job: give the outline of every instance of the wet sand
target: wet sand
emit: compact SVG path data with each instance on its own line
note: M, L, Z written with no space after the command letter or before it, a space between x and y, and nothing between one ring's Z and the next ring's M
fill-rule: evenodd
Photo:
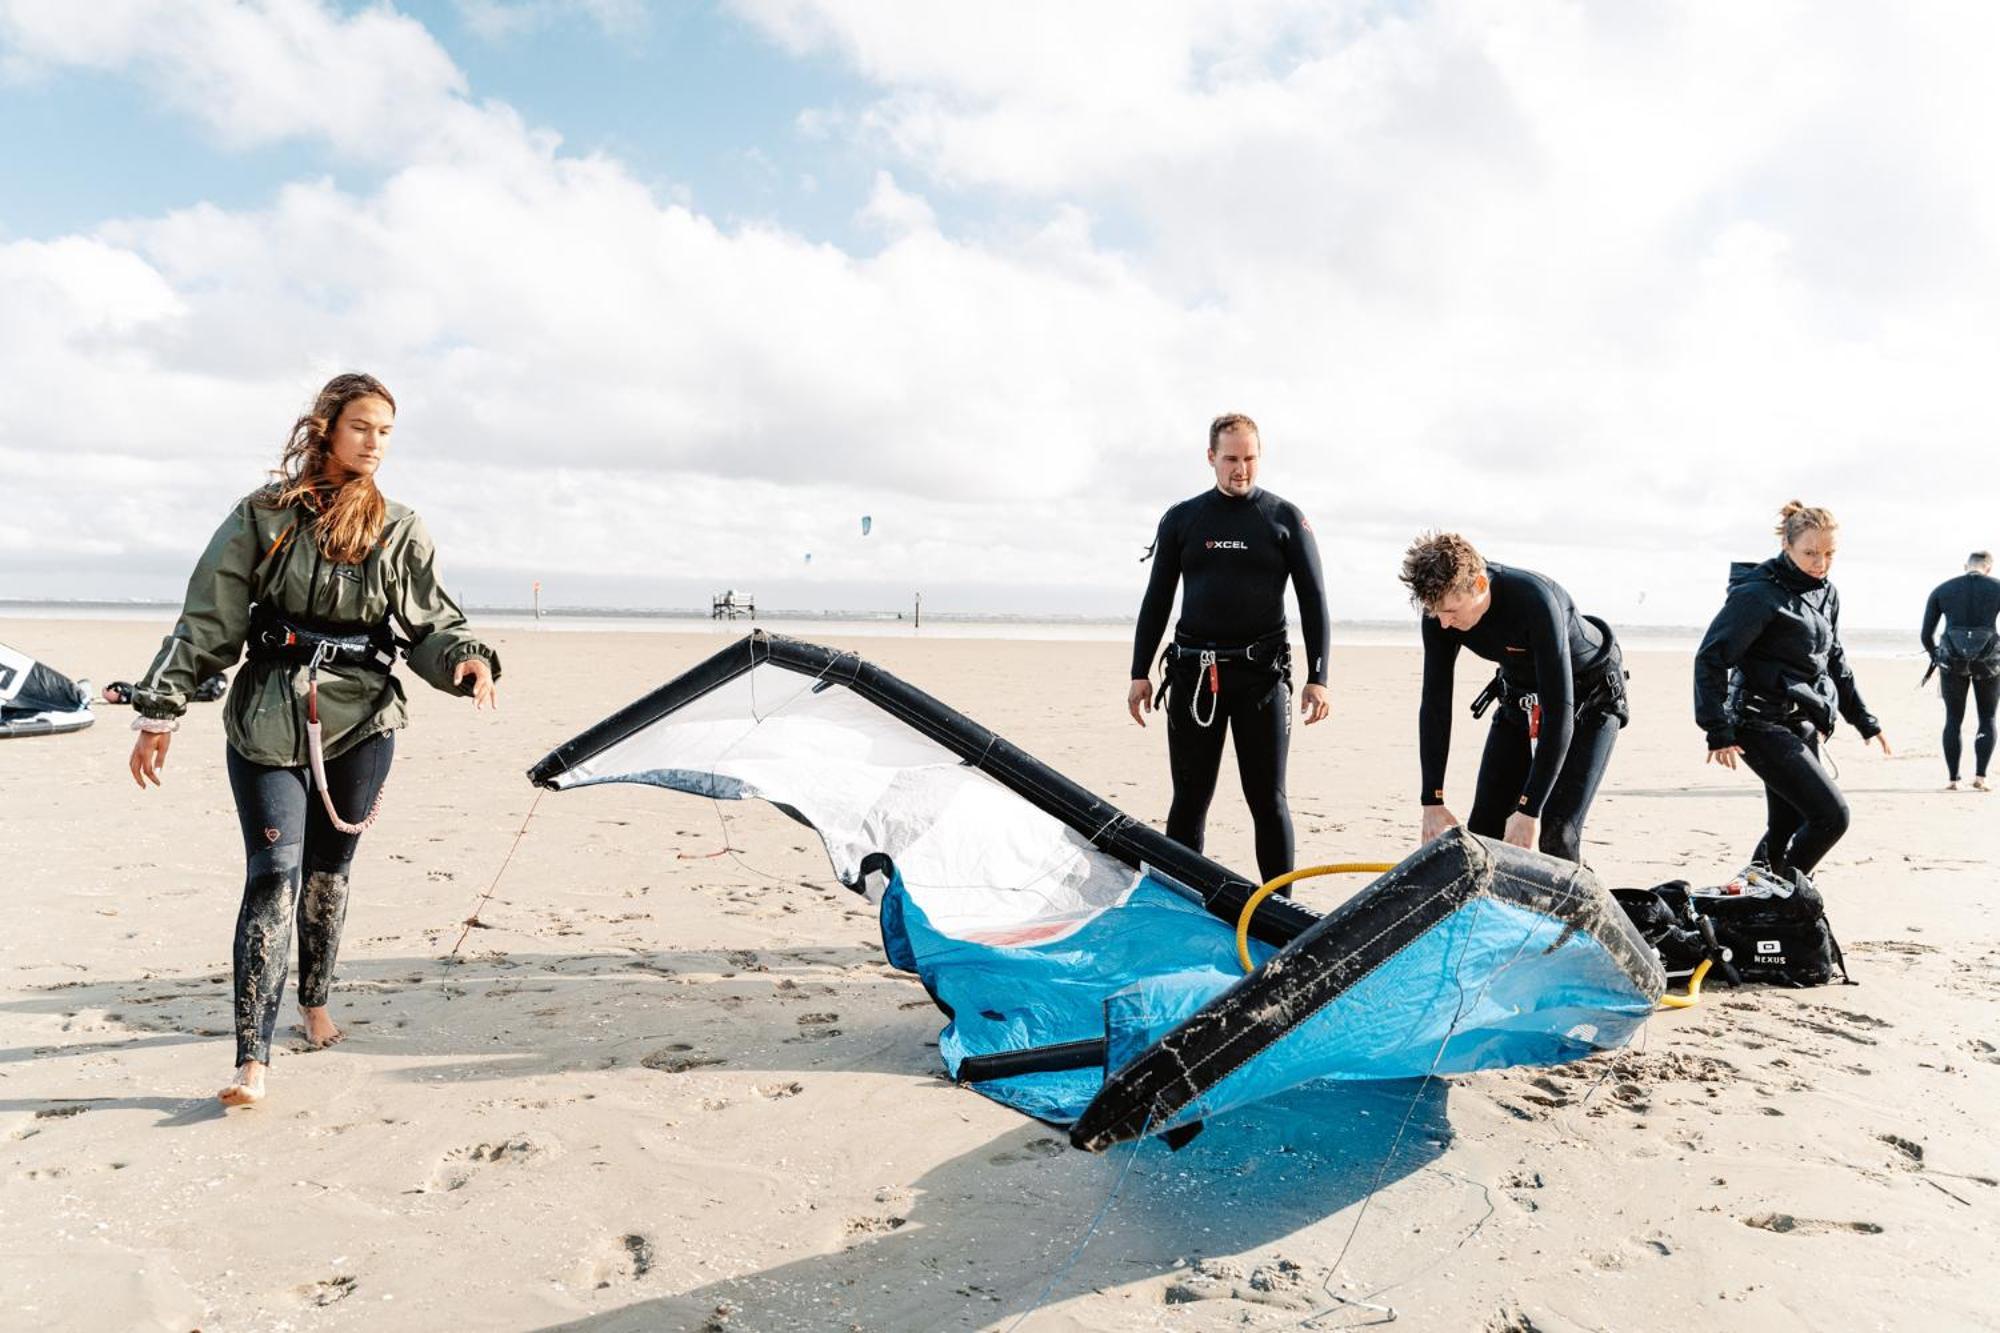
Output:
M463 948L451 952L537 796L521 773L546 750L720 646L712 635L496 633L507 668L498 716L417 687L379 823L361 844L333 1008L348 1040L322 1053L303 1048L289 995L265 1104L225 1115L211 1097L230 1072L228 969L242 864L213 705L177 735L164 790L138 793L125 771L127 709L76 735L0 743L0 817L10 924L0 944L0 1326L180 1329L934 1329L1191 1330L1356 1326L1371 1316L1326 1292L1393 1305L1408 1328L1458 1330L1991 1328L2000 1252L2000 917L2000 796L1943 795L1938 703L1907 662L1862 661L1862 686L1899 750L1887 761L1845 731L1832 746L1856 823L1820 875L1858 987L1714 993L1696 1009L1657 1016L1634 1049L1569 1067L1290 1095L1220 1122L1177 1155L1156 1142L1090 1158L1051 1130L941 1081L934 1043L942 1019L914 981L886 965L872 913L835 882L811 833L771 810L615 786L544 797ZM1166 810L1164 732L1123 716L1124 650L1115 644L873 638L851 645L1156 824ZM1590 827L1587 857L1610 885L1721 877L1744 860L1763 813L1755 780L1702 766L1684 655L1633 652L1635 710ZM1336 650L1333 720L1295 733L1291 783L1302 861L1398 858L1414 840L1416 653L1389 647ZM161 628L128 622L6 620L3 635L73 675L127 679L148 660ZM1242 801L1226 768L1208 850L1235 867L1253 863ZM1449 796L1464 815L1482 729L1461 715ZM1352 889L1317 880L1301 896L1324 907Z

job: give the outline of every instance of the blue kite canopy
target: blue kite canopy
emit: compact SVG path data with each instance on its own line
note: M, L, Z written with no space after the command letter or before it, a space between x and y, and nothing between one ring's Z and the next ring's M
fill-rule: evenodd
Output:
M730 647L552 752L529 772L535 783L557 789L628 780L717 798L769 800L818 831L840 880L876 901L889 960L918 977L949 1019L938 1044L948 1073L993 1099L1070 1130L1076 1146L1097 1150L1143 1135L1184 1133L1202 1120L1314 1079L1390 1079L1573 1059L1627 1043L1666 986L1655 957L1587 869L1453 830L1323 917L1285 899L1265 899L1250 921L1251 974L1237 962L1235 923L1255 886L1135 821L975 723L852 654L757 633Z

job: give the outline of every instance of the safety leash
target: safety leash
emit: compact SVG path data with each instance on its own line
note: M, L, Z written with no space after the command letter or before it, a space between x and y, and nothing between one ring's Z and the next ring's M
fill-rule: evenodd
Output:
M317 708L317 672L322 662L331 658L334 650L330 643L322 642L315 645L308 669L307 712L307 737L310 768L325 811L331 823L338 831L353 836L361 835L375 822L381 811L383 788L378 787L373 803L363 819L358 824L344 821L335 807L328 787L325 773L322 734Z
M1213 724L1218 710L1220 686L1217 653L1211 650L1202 650L1199 656L1198 678L1207 684L1209 705L1208 716L1203 718L1200 711L1201 693L1199 685L1190 697L1190 715L1197 724L1205 728Z

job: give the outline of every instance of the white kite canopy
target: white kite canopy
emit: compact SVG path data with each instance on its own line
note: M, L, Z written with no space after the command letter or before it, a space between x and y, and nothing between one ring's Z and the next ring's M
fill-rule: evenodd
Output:
M932 739L830 677L809 675L765 661L757 663L676 710L549 777L549 786L564 789L614 781L639 782L726 799L761 799L778 805L819 831L839 879L879 900L886 879L866 875L870 855L886 856L934 927L956 938L992 945L1057 939L1128 896L1140 873Z
M94 721L87 689L22 651L0 642L0 738L44 735L83 729Z

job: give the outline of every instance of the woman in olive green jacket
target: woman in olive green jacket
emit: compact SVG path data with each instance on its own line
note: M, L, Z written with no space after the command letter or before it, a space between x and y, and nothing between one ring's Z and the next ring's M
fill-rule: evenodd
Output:
M137 783L158 785L173 733L197 682L249 655L224 704L228 769L249 863L234 945L234 1017L237 1075L218 1095L227 1106L260 1101L297 917L300 1004L307 1042L328 1045L341 1036L326 1009L348 894L348 871L360 834L371 823L393 755L393 733L408 721L403 689L390 670L399 647L413 672L436 689L473 696L476 707L497 706L498 655L475 637L437 578L432 540L414 511L384 499L374 483L394 426L395 400L375 378L351 373L331 380L293 430L274 482L242 500L219 527L191 577L182 615L134 692L136 740L129 765Z

